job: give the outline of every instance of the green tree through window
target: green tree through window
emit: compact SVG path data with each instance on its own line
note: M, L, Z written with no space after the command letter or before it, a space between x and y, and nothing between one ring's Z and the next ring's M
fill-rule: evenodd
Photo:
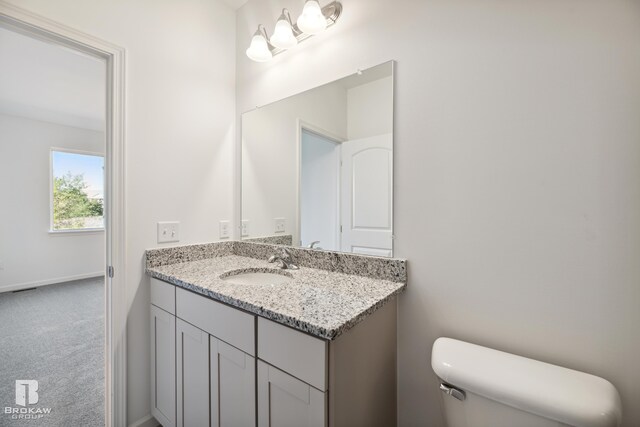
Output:
M69 230L103 228L104 224L103 218L104 214L103 181L103 158L99 156L87 155L61 151L52 151L53 179L53 194L52 225L54 230Z

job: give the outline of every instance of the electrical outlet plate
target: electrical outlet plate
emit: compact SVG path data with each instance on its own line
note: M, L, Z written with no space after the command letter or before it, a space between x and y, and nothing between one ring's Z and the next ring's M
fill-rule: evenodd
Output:
M241 227L241 236L244 237L249 236L249 220L242 220Z
M276 218L275 217L274 222L275 227L274 228L276 233L281 233L285 232L286 228L286 223L285 218Z
M177 242L180 240L179 235L179 225L180 223L176 221L170 222L157 222L157 243L164 243Z
M231 229L230 222L231 221L225 220L219 222L219 238L224 239L229 238L231 233Z

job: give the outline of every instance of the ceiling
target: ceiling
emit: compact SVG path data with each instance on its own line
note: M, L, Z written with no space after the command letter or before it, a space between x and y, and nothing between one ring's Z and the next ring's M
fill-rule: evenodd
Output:
M2 63L2 77L0 81L0 113L71 126L95 130L104 130L106 66L103 61L60 46L41 41L0 27L0 63Z
M236 10L243 6L249 0L224 0L225 2L226 3L231 6L234 10Z

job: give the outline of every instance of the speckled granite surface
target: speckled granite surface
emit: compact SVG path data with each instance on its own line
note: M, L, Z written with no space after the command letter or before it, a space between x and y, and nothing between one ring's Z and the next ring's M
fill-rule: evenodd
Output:
M263 243L275 245L282 245L291 246L293 243L293 235L275 235L271 236L259 237L243 239L246 242Z
M235 245L235 241L221 242L202 244L189 245L173 247L147 250L145 255L146 269L153 267L199 260L229 255L233 254L233 249Z
M297 247L288 247L298 266L321 269L336 272L398 282L407 282L406 260L402 259L377 257ZM279 245L242 241L228 241L146 250L146 268L176 263L192 261L228 255L236 255L265 260L274 254L280 253L283 246Z
M348 253L319 250L297 247L287 247L290 251L298 266L321 269L341 273L399 282L407 282L406 260L402 259L388 258L359 255ZM232 250L233 254L264 260L268 259L269 256L282 250L282 246L258 243L248 243L243 241L235 243Z
M324 339L335 339L389 301L406 288L406 260L400 260L342 254L336 260L335 253L294 248L290 248L301 269L284 271L292 276L292 281L273 285L239 285L223 279L230 271L267 272L276 268L267 262L263 253L274 254L281 246L242 242L224 242L147 251L147 275L160 279L219 301L245 310ZM392 267L395 272L383 274L384 279L370 277L373 271L380 271L384 267ZM367 275L349 274L330 270L334 265L342 269L361 271ZM319 265L326 269L307 267L308 263ZM370 269L362 270L369 264L373 264Z

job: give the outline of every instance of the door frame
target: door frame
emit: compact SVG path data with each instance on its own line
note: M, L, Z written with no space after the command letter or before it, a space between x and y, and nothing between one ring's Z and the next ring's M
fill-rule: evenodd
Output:
M105 425L111 427L126 426L126 329L127 307L125 273L125 138L125 50L118 46L8 3L0 0L0 26L40 40L74 50L105 61L107 69L106 82L106 117L105 186L105 239L106 243L105 282Z
M296 184L296 220L295 229L297 233L297 240L292 242L294 246L301 246L301 209L302 171L302 134L304 130L318 135L336 143L338 152L338 162L337 169L339 173L337 184L338 185L337 192L338 197L337 204L338 208L337 217L338 221L337 240L339 246L341 242L340 229L341 223L340 219L341 213L341 199L340 195L341 189L341 144L346 141L346 138L333 133L311 123L298 118L296 123L297 127L296 132L296 148L297 168L296 173L297 177Z

